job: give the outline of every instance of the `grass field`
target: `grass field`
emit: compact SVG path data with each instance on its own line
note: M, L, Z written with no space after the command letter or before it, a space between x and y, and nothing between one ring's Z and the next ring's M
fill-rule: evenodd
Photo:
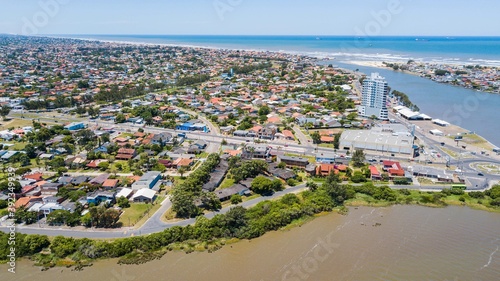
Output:
M0 123L0 130L5 130L12 127L17 128L21 127L25 127L32 126L32 122L31 120L17 119L13 119L9 121L6 121L8 122L2 120Z
M219 187L221 189L223 189L231 187L235 183L234 179L231 179L226 176L225 179L224 179Z
M123 211L124 211L119 220L123 225L123 226L127 226L127 227L135 224L143 215L147 210L151 208L151 204L137 203L131 203L129 208L124 209Z
M147 220L148 216L144 214L149 210L149 215L154 214L160 207L162 201L166 198L163 196L158 196L155 201L154 205L142 203L131 203L129 208L123 209L123 213L120 217L119 221L124 225L122 226L128 227L130 222L130 226L138 226L143 224Z
M119 173L130 173L131 171L129 166L128 161L122 160L114 160L116 161L112 164L116 169L118 162L121 165L122 169L118 169Z

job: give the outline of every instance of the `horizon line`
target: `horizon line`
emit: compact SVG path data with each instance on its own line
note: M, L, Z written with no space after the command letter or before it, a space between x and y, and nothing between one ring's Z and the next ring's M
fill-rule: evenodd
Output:
M252 37L258 36L265 37L291 37L289 36L298 37L347 37L370 38L397 37L411 37L448 38L476 38L480 37L485 38L491 38L500 37L500 35L410 35L380 35L372 36L366 35L362 36L358 35L343 35L321 34L153 34L140 34L114 33L73 33L75 34L67 33L60 33L38 34L28 35L12 33L0 33L0 35L31 36L52 36L56 35L63 36L77 35L84 36L225 36L229 37L233 36Z

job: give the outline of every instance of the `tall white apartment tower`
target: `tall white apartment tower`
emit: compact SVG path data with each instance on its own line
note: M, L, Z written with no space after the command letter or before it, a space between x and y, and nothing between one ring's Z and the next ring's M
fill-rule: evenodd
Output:
M381 76L377 73L373 73L363 81L362 97L362 101L361 105L358 109L359 115L366 117L376 116L380 120L388 120L388 112L386 104L387 100L388 90L388 85L384 77Z

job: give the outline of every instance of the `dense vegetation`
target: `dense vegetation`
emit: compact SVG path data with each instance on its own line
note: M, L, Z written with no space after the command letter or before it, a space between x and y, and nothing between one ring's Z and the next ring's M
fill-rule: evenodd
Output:
M419 107L411 102L409 98L406 94L396 90L394 90L391 94L398 98L399 101L405 106L409 108L414 111L420 111Z
M202 209L195 205L195 201L200 200L207 209L215 210L219 209L221 205L220 202L213 192L202 192L202 186L210 180L210 173L216 168L220 161L220 156L215 153L209 155L204 163L197 169L182 183L173 188L171 194L172 208L176 213L177 216L182 218L195 217L202 213Z

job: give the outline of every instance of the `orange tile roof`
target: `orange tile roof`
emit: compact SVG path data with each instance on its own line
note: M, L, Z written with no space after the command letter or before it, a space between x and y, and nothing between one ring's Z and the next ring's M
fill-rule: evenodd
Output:
M21 207L23 207L27 206L30 202L41 201L42 197L40 196L33 196L31 197L24 197L20 198L15 202L14 207L17 209Z
M102 185L104 187L114 187L118 184L119 180L117 179L108 179L104 181Z

